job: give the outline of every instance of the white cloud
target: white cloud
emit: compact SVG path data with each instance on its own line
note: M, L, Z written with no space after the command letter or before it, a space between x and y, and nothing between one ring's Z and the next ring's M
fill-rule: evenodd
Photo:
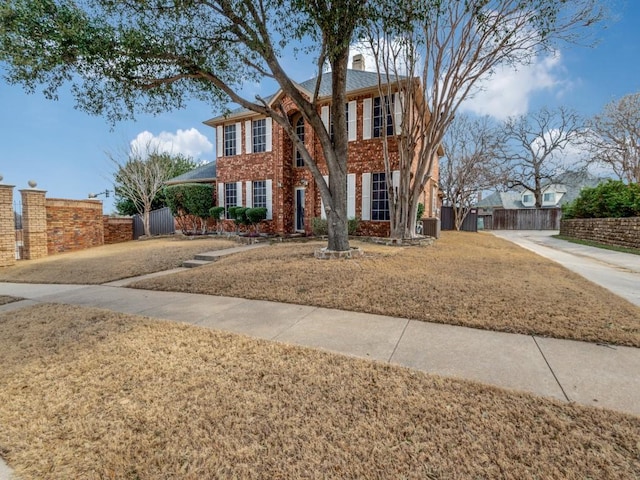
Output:
M545 90L551 90L565 87L566 83L560 77L562 70L561 56L559 52L555 54L534 58L530 64L521 66L517 69L506 65L498 68L492 76L482 81L478 90L474 95L463 102L460 109L479 115L489 115L499 120L503 120L510 116L522 115L528 113L530 100L533 94Z
M178 129L176 133L162 131L157 136L148 131L144 131L138 134L135 139L130 142L131 150L134 151L143 152L156 149L160 152L174 154L181 154L198 159L203 155L213 151L213 145L206 136L201 133L195 128L186 130Z

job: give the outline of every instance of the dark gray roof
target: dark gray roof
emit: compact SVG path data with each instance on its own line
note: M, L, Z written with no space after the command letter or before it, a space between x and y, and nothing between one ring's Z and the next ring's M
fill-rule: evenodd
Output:
M579 196L582 189L587 188L592 188L605 181L606 181L606 178L596 176L586 171L570 171L564 173L558 177L556 183L566 186L566 192L560 202L561 205L572 202L574 200Z
M356 91L378 87L378 74L375 72L347 69L346 90L347 94ZM318 94L319 98L331 96L332 90L332 81L331 72L326 72L321 75L320 87ZM224 119L230 116L235 116L252 113L250 110L241 107L230 111L225 115L218 116L206 121L205 123ZM299 84L301 88L312 94L315 90L316 84L318 77L314 77ZM264 99L268 103L276 97L277 93L268 96ZM400 76L396 77L392 76L390 81L394 82L398 79L402 80L408 77Z
M172 184L205 182L215 180L216 176L216 162L212 160L212 162L202 165L192 170L167 181L166 184Z
M477 202L476 206L486 209L499 208L512 209L523 208L523 205L521 201L521 193L514 191L509 191L505 192L495 192Z
M579 196L581 190L586 187L594 187L606 180L605 178L597 177L586 171L567 171L557 177L555 182L546 184L543 189L547 187L553 187L555 191L564 193L558 204L560 206L573 201ZM497 191L477 202L476 206L488 210L495 208L514 209L525 208L521 201L522 195L522 191L513 191L501 192Z
M375 72L347 69L346 88L347 93L378 86L378 74ZM330 96L332 92L332 81L331 72L326 72L321 77L320 87L318 96L323 97ZM315 77L299 84L304 89L312 93L314 92L318 77ZM392 81L397 81L394 76ZM407 77L398 77L401 79Z

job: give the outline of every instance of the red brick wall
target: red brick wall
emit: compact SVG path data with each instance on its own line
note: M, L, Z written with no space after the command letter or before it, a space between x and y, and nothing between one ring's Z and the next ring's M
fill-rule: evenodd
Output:
M46 199L47 247L48 255L70 251L80 250L104 244L104 231L102 209L102 202L95 200L78 200Z
M120 243L133 240L133 218L129 217L113 217L104 215L103 218L104 244L109 244Z

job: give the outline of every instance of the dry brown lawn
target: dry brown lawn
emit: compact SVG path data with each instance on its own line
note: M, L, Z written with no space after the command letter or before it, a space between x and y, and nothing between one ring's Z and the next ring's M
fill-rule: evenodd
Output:
M579 479L640 478L640 418L613 412L567 404L463 381L446 379L397 367L195 327L99 310L59 305L43 305L0 315L0 453L23 479L176 479L253 478L257 479L336 478L492 479L497 478Z
M389 247L370 244L359 244L368 253L364 258L341 261L323 261L314 259L311 252L324 243L280 244L223 258L213 264L186 272L136 283L139 288L179 291L277 301L365 312L494 330L640 347L640 308L553 262L490 234L444 232L442 238L430 247Z
M102 246L85 250L54 255L36 260L20 261L15 266L0 268L0 281L32 283L86 284L98 284L179 267L183 261L192 259L194 255L202 252L238 246L236 242L222 238L202 237L193 239L178 236L141 240Z

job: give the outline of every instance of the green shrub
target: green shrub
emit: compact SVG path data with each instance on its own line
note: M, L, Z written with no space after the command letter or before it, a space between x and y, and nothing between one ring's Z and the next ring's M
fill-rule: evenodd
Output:
M627 184L618 180L614 181L610 180L595 187L583 189L577 199L570 203L563 206L563 217L568 219L575 218L615 218L640 216L640 185L636 184Z
M209 216L217 221L218 221L224 218L224 214L225 208L221 206L216 206L209 209Z
M246 225L248 224L247 215L246 217L247 208L242 206L237 206L234 211L234 219L238 225L242 224Z
M312 220L312 232L314 236L326 236L328 233L328 227L327 220L319 217L314 217Z
M425 211L425 205L422 203L418 203L417 209L417 213L416 217L417 221L420 221L422 218Z
M164 188L165 201L171 212L174 217L177 216L186 214L186 209L184 199L184 192L180 185L172 185Z
M185 185L177 185L182 188L184 195L184 205L188 213L202 219L205 219L209 217L209 211L213 206L213 195L214 193L213 186L208 184L183 184Z
M328 227L327 220L319 217L314 217L312 220L312 233L316 236L324 236L328 235ZM348 235L355 235L359 226L360 222L360 218L352 218L348 220Z
M229 207L228 208L228 215L230 219L235 220L236 220L236 209L239 208L243 208L241 207L235 206L231 206Z
M206 184L196 184L192 183L167 186L164 190L164 197L167 205L176 219L179 227L185 234L190 230L194 232L200 230L204 233L206 229L206 220L209 216L209 211L213 205L213 186Z
M355 235L358 229L360 222L359 218L355 217L348 220L348 234L351 235Z
M259 223L267 218L267 208L261 207L257 207L253 208L248 208L245 213L247 219L250 223L254 225Z

